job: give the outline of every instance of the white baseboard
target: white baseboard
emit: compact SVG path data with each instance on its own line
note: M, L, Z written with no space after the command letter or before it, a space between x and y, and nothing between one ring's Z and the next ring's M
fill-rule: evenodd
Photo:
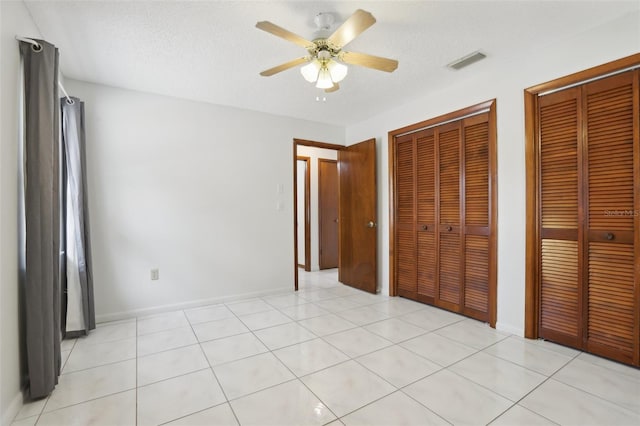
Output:
M234 295L211 298L165 305L130 310L113 313L101 314L96 314L96 323L101 323L152 315L172 311L193 308L215 304L225 303L249 298L260 297L285 293L289 293L293 290L289 286L271 290L252 292Z
M23 403L23 395L20 390L12 400L8 407L3 411L2 416L0 420L0 425L10 425L22 407Z
M496 325L496 330L505 332L516 335L522 337L524 337L524 329L512 325L499 322L497 322Z

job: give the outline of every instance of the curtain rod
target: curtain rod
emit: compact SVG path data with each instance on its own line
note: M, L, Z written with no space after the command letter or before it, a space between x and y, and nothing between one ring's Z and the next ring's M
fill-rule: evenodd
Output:
M35 47L37 51L41 50L42 46L36 41L32 39L23 37L16 36L15 38L16 40L25 42L30 44L34 47ZM65 96L68 104L73 104L74 100L70 98L70 97L64 87L58 79L58 85L60 89L61 89Z

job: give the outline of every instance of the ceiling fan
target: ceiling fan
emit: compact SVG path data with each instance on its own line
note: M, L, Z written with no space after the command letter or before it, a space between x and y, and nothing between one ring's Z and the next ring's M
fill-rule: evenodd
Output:
M398 67L398 61L391 59L355 52L343 51L344 47L377 21L372 14L359 8L341 25L329 36L324 35L333 23L333 15L326 13L322 13L316 16L314 20L319 30L315 39L310 41L268 21L257 22L256 27L305 48L309 54L263 71L259 75L266 76L271 76L283 71L306 63L301 69L302 76L309 82L316 83L316 87L323 89L327 92L332 92L339 89L338 83L346 77L348 69L345 64L357 65L386 72L392 72Z

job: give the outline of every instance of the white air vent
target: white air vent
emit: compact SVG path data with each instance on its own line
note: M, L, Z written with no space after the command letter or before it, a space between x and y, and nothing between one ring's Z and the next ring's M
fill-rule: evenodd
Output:
M485 58L487 56L479 51L474 51L476 52L471 53L448 64L447 67L452 69L457 70L461 69Z

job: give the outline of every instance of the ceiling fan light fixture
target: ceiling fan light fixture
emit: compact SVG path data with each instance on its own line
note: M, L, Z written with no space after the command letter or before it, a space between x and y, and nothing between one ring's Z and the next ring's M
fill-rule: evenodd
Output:
M326 65L330 73L332 81L335 83L342 81L347 75L348 71L348 67L345 65L338 62L332 60Z
M316 83L316 87L322 89L327 89L332 88L334 84L331 78L331 75L329 69L325 66L323 66L320 70L318 76L317 82Z
M301 73L305 80L311 83L317 82L319 72L321 67L319 62L314 59L306 65L300 68Z

